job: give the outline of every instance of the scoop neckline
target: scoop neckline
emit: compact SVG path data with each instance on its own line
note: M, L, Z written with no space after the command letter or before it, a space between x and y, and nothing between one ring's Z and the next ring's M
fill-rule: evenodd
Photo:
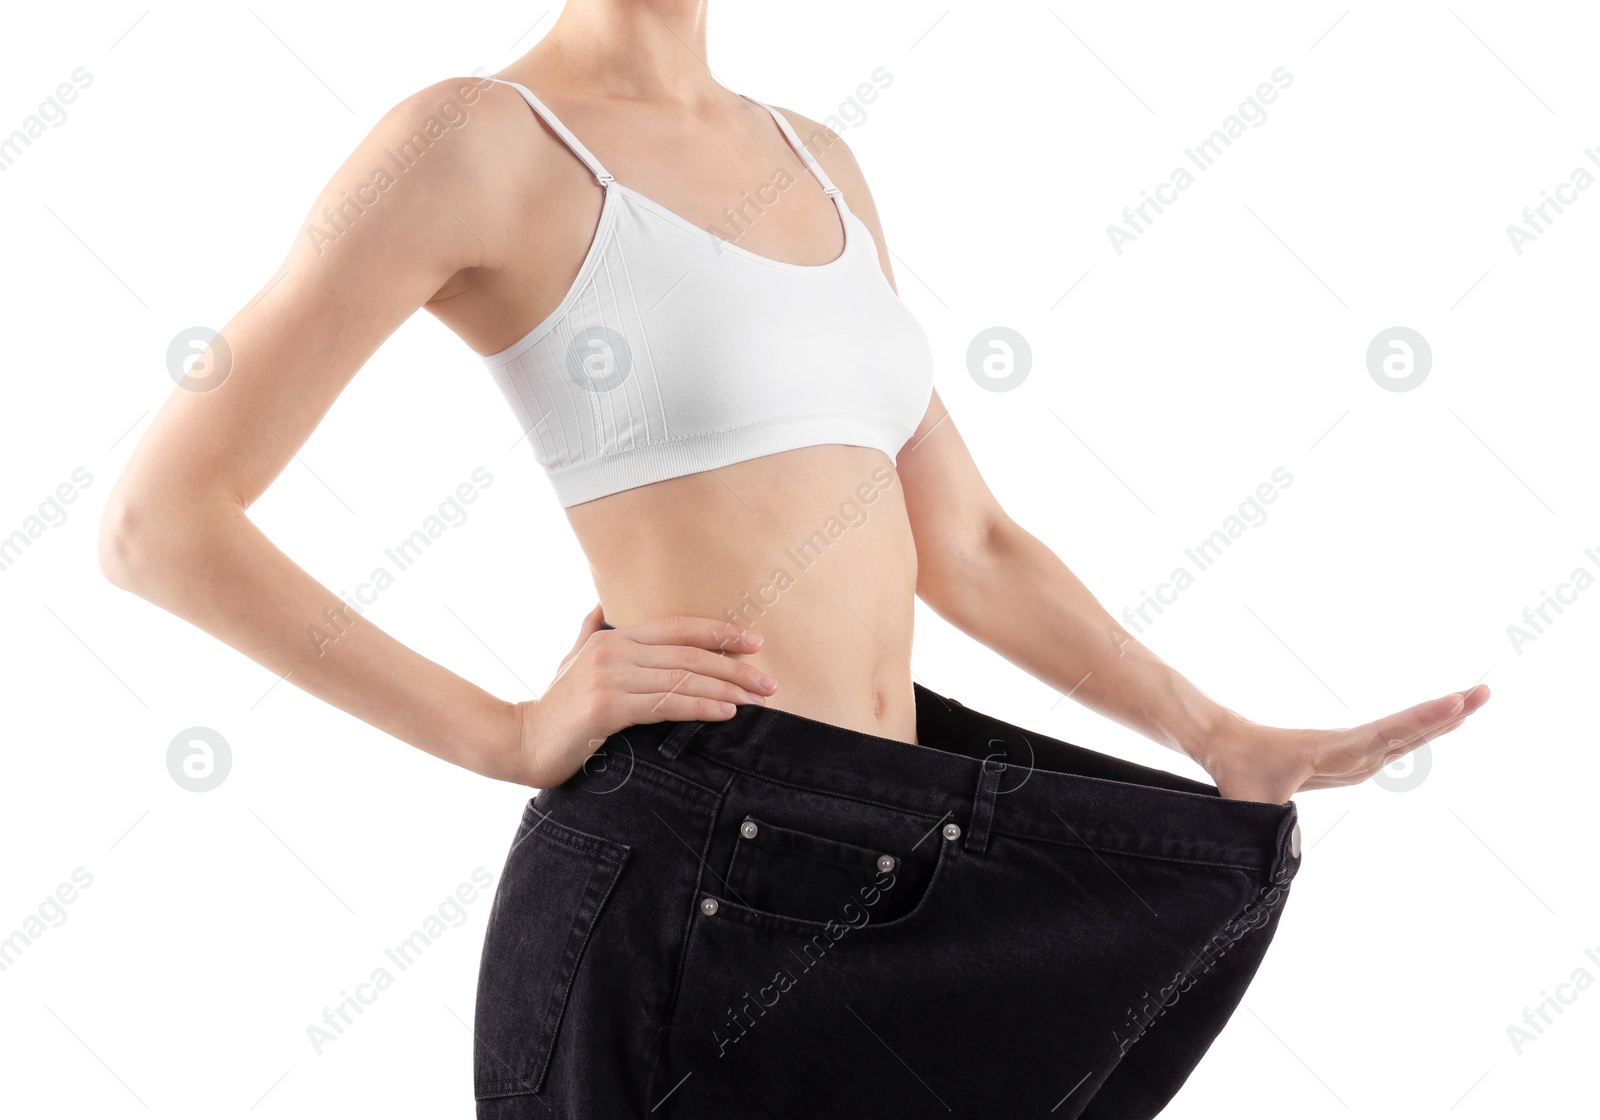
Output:
M626 198L685 230L711 239L718 253L725 251L743 259L747 259L783 271L818 274L838 270L848 263L856 240L850 221L851 214L841 194L828 196L833 202L842 227L844 243L838 255L831 260L816 264L808 264L784 261L752 252L727 239L718 237L652 198L613 178L604 188L606 191L617 190ZM807 176L815 181L808 171Z

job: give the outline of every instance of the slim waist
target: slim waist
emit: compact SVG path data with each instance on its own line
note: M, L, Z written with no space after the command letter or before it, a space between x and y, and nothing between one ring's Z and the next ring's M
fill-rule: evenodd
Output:
M914 683L918 743L909 744L756 704L740 706L724 721L667 721L630 727L616 735L640 761L667 768L710 788L725 786L727 770L820 793L883 805L926 816L931 829L954 826L984 844L992 834L1175 861L1233 867L1267 874L1276 882L1292 877L1299 864L1297 811L1293 801L1281 805L1222 798L1214 786L1096 752L978 711Z

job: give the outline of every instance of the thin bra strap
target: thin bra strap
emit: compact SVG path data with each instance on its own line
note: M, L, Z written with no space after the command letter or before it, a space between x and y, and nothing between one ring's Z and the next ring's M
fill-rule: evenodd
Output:
M615 179L598 160L556 116L553 112L526 87L510 80L496 78L495 80L514 87L551 129L594 174L602 186L608 186Z
M819 162L812 155L786 117L770 105L744 94L747 99L761 106L769 112L783 132L792 148L796 150L828 195L837 199L842 193L831 181Z

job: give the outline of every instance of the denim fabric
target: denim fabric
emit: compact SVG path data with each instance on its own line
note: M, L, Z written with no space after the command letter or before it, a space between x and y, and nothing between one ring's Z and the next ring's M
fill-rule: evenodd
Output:
M1004 722L915 684L918 745L868 735L761 705L741 705L729 721L642 724L612 735L574 778L530 800L514 837L489 919L478 989L474 1059L479 1120L640 1118L695 1120L1079 1117L1085 1120L1140 1120L1160 1113L1233 1013L1272 939L1300 857L1295 807L1222 799L1213 787L1101 754Z

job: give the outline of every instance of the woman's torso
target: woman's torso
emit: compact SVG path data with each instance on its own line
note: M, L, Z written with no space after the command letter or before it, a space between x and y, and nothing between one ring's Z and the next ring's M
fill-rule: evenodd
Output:
M745 658L779 681L767 705L887 738L916 741L910 662L917 557L895 466L880 449L843 443L825 443L786 450L622 490L566 507L567 516L590 564L607 622L620 627L664 615L683 614L731 619L763 634L763 650ZM536 74L508 73L502 76L531 87L620 182L703 229L727 229L726 199L739 197L741 185L769 181L776 166L786 167L795 180L736 240L739 249L774 260L811 266L839 257L844 237L839 213L818 182L807 173L769 116L741 111L735 94L727 110L701 122L642 103L607 104L563 92ZM507 138L505 169L483 211L507 214L497 255L505 267L454 281L428 307L480 354L493 355L522 339L569 294L595 233L605 195L589 171L506 85L488 85L479 109Z

